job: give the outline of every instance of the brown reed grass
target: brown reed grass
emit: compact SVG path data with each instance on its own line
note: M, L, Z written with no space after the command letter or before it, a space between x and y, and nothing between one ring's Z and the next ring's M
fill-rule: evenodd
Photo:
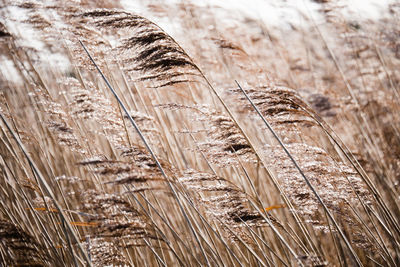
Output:
M83 1L78 5L68 2L3 1L0 10L0 115L0 265L31 266L158 266L373 266L397 266L400 235L398 187L399 154L398 83L398 5L390 4L387 16L375 21L350 20L341 13L341 7L331 1L315 1L327 23L320 25L304 15L304 21L309 27L272 28L253 18L244 19L234 28L220 20L219 14L189 3L173 4L161 3L149 7L149 11L160 9L182 28L172 36L145 16L118 9L124 4L105 1ZM269 132L241 91L233 88L234 80L246 81L243 88L273 130ZM93 66L94 61L129 111L124 114ZM82 48L80 40L94 58L92 62ZM131 125L132 120L138 125L138 132ZM12 17L16 10L24 15Z

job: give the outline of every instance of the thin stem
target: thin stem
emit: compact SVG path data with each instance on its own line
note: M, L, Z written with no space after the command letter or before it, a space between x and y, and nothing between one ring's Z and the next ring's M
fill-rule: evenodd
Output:
M204 258L206 260L207 266L211 266L206 255L203 247L185 211L182 205L174 188L166 174L158 159L146 140L144 136L136 123L130 114L118 95L109 82L92 57L87 49L79 39L79 42L87 54L89 58L95 67L98 71L105 82L107 86L113 94L121 107L129 119L131 123L140 137L146 148L155 162L162 175L165 177L166 181L174 196L188 225L192 232L200 248Z
M320 203L323 207L329 218L332 222L344 241L346 245L349 249L354 259L360 267L362 264L359 258L355 252L347 238L345 236L343 232L340 228L333 216L309 180L299 166L296 161L292 156L276 133L257 107L237 81L235 80L236 84L243 93L252 106L263 121L267 127L274 137L278 142L292 162L303 178L308 186L314 194Z

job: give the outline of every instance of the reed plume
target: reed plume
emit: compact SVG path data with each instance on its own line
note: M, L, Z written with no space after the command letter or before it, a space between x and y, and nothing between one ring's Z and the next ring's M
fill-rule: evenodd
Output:
M33 266L37 267L41 266L45 266L50 263L46 257L49 257L45 254L43 254L43 247L37 243L35 239L25 231L10 221L2 219L4 220L0 220L0 246L2 252L0 258L2 262L9 265L26 266Z
M83 264L98 266L298 266L355 266L362 265L397 266L400 239L398 185L399 158L398 87L399 79L398 4L388 4L385 16L366 20L346 15L347 6L331 1L314 1L313 6L319 10L297 11L300 24L283 15L277 25L232 6L199 5L195 3L136 3L134 9L125 1L81 1L65 2L4 0L0 9L0 265L37 266L78 266ZM241 82L250 102L242 90L233 89L235 79Z

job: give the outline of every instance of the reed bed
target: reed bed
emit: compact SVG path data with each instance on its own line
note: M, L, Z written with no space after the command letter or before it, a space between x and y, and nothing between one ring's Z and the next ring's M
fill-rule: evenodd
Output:
M400 263L399 142L399 56L398 19L400 7L397 3L387 3L384 15L370 19L350 17L343 11L347 7L333 1L304 1L318 10L314 14L299 12L300 24L270 25L260 17L234 14L229 8L170 2L137 3L142 9L134 10L124 1L86 1L68 2L3 0L0 9L0 266L11 266L396 266Z

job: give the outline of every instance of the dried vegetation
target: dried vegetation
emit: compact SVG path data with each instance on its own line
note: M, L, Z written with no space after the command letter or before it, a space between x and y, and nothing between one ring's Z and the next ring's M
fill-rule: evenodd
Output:
M372 20L350 19L341 11L344 7L333 1L314 1L324 22L320 24L303 14L304 26L272 27L255 18L236 18L229 14L208 12L220 9L187 3L174 4L168 2L148 5L141 15L126 11L122 2L106 1L53 2L49 1L3 1L0 10L0 265L15 266L346 266L396 266L400 259L400 242L399 173L400 169L399 100L399 4L388 4L386 15ZM163 25L179 25L179 29L165 31L153 19ZM236 27L224 22L223 17L238 22ZM85 47L101 71L101 75L84 49ZM238 80L249 99L234 83ZM169 24L162 21L168 16L172 19Z

